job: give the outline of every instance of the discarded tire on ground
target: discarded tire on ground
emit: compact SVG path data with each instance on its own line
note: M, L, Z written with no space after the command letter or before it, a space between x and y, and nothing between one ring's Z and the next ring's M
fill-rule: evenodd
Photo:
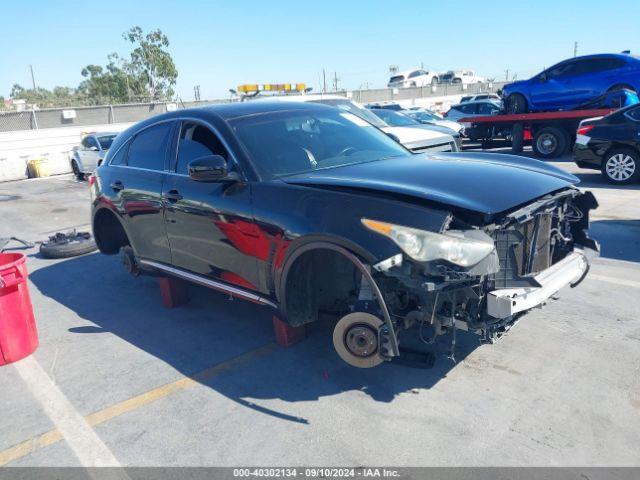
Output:
M42 243L39 250L42 257L51 259L58 258L64 258L76 256L92 252L98 249L91 235L86 232L76 232L74 231L66 234L62 233L57 233L49 238L49 241Z

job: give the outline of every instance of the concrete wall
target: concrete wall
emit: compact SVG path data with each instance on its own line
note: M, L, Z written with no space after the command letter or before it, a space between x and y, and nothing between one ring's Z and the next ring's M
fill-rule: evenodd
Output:
M29 160L36 158L46 158L49 164L49 168L52 174L61 174L71 172L70 161L70 152L73 147L79 144L83 135L90 132L103 131L121 131L127 128L132 123L120 123L118 124L107 124L76 127L52 128L37 130L26 130L10 132L0 132L0 182L28 178L27 165Z

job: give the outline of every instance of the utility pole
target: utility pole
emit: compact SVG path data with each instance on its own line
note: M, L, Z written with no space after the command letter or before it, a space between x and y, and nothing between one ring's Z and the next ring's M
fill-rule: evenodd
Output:
M334 71L334 91L337 92L338 90L338 84L339 78L337 76L337 72Z
M195 87L194 85L194 95L195 101L200 101L200 85L196 85Z
M29 65L31 76L33 88L34 92L38 90L37 89L35 81L34 73L32 65Z
M322 92L325 93L326 93L326 75L324 67L323 70L323 88Z
M509 79L509 71L508 67L505 71L505 80L508 81Z
M577 55L578 49L578 43L576 40L574 43L574 59Z

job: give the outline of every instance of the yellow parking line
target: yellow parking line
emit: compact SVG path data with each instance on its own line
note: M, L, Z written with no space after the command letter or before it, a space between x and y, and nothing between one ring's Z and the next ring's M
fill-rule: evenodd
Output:
M0 453L0 466L3 466L15 460L28 455L38 450L58 442L64 438L58 429L54 429L31 439L18 444L5 450Z
M218 375L270 353L277 348L277 344L271 343L250 351L199 372L189 377L184 377L171 383L166 384L88 415L84 417L88 424L93 427L114 418L142 407L177 392L211 379ZM0 451L0 467L43 448L63 440L63 436L58 430L54 429L2 451Z

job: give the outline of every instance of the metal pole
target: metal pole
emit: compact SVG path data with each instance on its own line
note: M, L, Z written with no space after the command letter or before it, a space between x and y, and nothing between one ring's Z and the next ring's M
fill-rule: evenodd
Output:
M111 120L110 123L115 123L114 113L113 106L114 105L109 105L110 119Z
M35 81L34 73L32 65L29 65L32 81L33 89L35 93L37 91L37 87Z
M36 130L38 130L39 129L37 121L36 112L35 114L35 109L32 108L32 112L33 124L34 125Z

